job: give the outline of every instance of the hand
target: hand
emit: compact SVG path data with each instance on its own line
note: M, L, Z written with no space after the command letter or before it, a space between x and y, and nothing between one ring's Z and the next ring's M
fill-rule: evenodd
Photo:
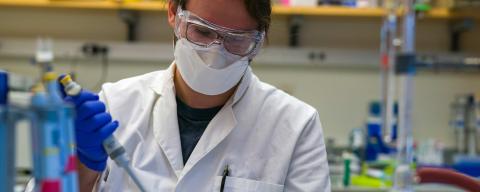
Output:
M105 169L108 156L102 144L105 139L113 134L113 133L120 124L116 121L112 121L112 118L110 114L106 112L106 107L99 99L98 95L89 91L83 90L76 96L68 96L63 99L66 101L72 103L75 107L76 114L75 123L75 133L76 137L78 158L84 165L93 170L101 172Z

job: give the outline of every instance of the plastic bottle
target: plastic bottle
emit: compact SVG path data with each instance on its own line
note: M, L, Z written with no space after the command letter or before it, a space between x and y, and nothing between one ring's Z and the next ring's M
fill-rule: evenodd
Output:
M14 148L12 149L14 142L12 139L14 138L14 134L13 129L10 128L8 122L8 110L7 105L8 91L8 74L4 71L0 71L0 191L12 191L14 186L15 182L14 183L15 173L14 166L11 166L15 163L14 156Z
M366 156L365 154L366 161L373 161L377 160L378 156L382 151L381 146L380 148L381 136L381 116L380 118L381 112L381 106L379 102L371 102L369 108L369 115L367 119L366 130L367 128L367 143L365 151L366 151Z
M44 83L47 89L48 97L50 105L56 108L59 119L58 123L60 128L60 136L59 140L60 144L60 158L62 169L62 191L74 192L78 192L78 177L76 165L75 137L74 132L74 110L72 106L64 102L61 96L60 89L57 79L58 76L52 72L47 72L44 76Z

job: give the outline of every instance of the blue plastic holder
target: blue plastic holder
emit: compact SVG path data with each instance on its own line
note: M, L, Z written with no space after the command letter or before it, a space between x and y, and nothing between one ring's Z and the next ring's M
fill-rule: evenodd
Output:
M379 154L388 154L396 150L388 146L384 141L382 137L381 120L381 102L371 102L369 108L369 117L367 121L366 127L367 131L367 139L365 151L365 161L373 161L377 160Z
M9 93L8 84L8 75L5 71L0 71L0 191L12 191L15 183L15 165L15 148L13 147L15 143L15 130L11 128L10 123L11 123L10 119L9 110L7 105L8 91Z
M460 157L456 157L455 162L451 167L459 172L460 172L470 176L480 178L480 157L462 156L458 156Z
M51 103L51 105L55 107L59 116L59 121L58 123L60 127L59 130L60 136L59 140L60 152L60 164L62 168L62 191L77 192L78 190L78 177L75 164L76 164L75 136L74 133L74 110L72 106L64 102L61 96L60 87L57 81L46 82L48 97Z
M1 71L0 69L0 105L6 105L8 100L8 89L9 91L8 84L8 75L5 71Z

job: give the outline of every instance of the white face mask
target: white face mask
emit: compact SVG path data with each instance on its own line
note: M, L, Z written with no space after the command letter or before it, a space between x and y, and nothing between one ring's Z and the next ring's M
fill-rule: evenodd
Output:
M248 57L242 57L234 55L228 52L220 45L216 45L206 48L195 45L184 38L177 40L174 53L176 66L187 85L195 91L207 95L218 95L224 93L236 85L244 75L249 63L248 61Z

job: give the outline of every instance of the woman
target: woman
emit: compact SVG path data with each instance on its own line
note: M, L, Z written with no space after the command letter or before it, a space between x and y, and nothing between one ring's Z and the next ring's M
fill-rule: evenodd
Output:
M316 191L330 191L329 173L323 136L318 114L314 108L259 80L253 73L249 65L263 44L270 23L271 5L270 0L170 0L168 4L168 20L175 33L175 60L167 70L154 72L104 85L99 95L84 90L79 97L65 99L74 103L77 110L76 129L81 191L123 191L138 190L126 173L107 157L101 142L113 133L124 146L131 159L134 170L149 191Z

